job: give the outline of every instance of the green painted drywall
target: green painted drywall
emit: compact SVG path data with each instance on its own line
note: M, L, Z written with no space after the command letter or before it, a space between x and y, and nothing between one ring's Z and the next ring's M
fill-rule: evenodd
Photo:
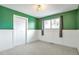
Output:
M64 29L76 29L77 27L76 20L77 22L77 10L78 9L74 10L62 13L52 15L41 18L41 19L48 20L58 17L60 17L62 14L63 18Z
M11 12L11 10L9 10L0 6L0 29L12 29L13 27L13 23L12 18L14 17L10 16L13 14L9 12Z
M78 7L77 14L77 29L79 29L79 9Z
M19 15L25 17L29 19L28 22L28 28L31 29L41 29L42 25L42 23L40 19L38 17L38 19L32 16L19 12L5 7L1 6L0 7L0 29L13 29L13 14ZM57 14L51 15L41 18L41 19L48 20L52 19L53 18L60 17L62 14L64 21L64 29L75 29L79 28L79 9L74 10L70 11Z
M0 7L0 29L13 29L13 14L14 14L28 18L28 29L36 29L37 27L35 26L39 24L35 23L37 22L35 17L22 13L8 8L1 6Z
M63 15L63 19L64 29L76 29L77 28L76 25L77 16L77 12L76 11L72 11L74 12L67 13Z
M37 17L36 24L36 28L37 30L41 29L42 25L41 23L43 22L38 18Z

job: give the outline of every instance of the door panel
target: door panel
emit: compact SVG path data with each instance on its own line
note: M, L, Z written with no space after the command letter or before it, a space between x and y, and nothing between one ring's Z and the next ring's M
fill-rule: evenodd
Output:
M26 38L26 27L27 29L26 24L26 20L28 19L20 16L14 15L14 37L13 41L14 45L15 46L23 44L25 44Z

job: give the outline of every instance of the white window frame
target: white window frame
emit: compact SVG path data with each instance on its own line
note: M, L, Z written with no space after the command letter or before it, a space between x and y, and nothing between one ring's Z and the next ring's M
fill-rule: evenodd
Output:
M44 28L45 30L50 29L60 29L60 17L56 17L58 18L54 18L49 20L44 20ZM56 20L54 19L59 19L59 28L52 28L52 20ZM45 28L45 21L50 21L50 28Z
M55 18L51 20L51 28L54 29L60 29L60 21L60 17L56 18ZM52 20L56 20L59 21L58 24L58 28L53 28L52 25L53 27L52 23ZM58 20L58 19L59 19L59 20Z
M49 20L44 20L44 29L51 29L51 25L50 23L50 28L45 28L45 21L49 21L51 24L51 21Z

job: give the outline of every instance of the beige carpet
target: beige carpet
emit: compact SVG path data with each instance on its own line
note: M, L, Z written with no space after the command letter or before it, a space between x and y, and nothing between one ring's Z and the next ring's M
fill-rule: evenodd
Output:
M77 49L76 48L72 48L68 47L55 44L51 44L46 42L38 41L28 44L24 45L21 45L16 47L5 51L0 52L0 55L77 55L78 53Z

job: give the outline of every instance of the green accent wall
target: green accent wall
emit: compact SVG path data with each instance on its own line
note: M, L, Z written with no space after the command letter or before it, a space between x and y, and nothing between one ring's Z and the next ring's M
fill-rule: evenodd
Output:
M62 16L63 16L63 20L64 24L63 22L64 26L64 29L77 29L77 10L78 9L66 12L61 13L48 16L42 18L40 19L48 20L52 20L50 19L56 18Z
M38 18L37 17L36 24L36 29L38 30L42 28L42 21Z
M79 9L78 7L77 16L77 27L79 30Z
M14 14L28 18L28 29L36 29L37 27L36 28L37 23L35 22L37 22L35 17L22 13L8 8L1 6L0 7L0 29L13 29L13 14Z
M8 8L1 6L0 7L0 29L13 29L13 14L14 14L28 18L28 29L34 29L38 30L41 29L42 25L41 19L46 20L50 20L54 18L60 17L62 15L63 16L64 28L65 29L79 29L79 9L69 11L65 12L52 15L46 16L42 18L37 18L33 16L31 16L27 14L22 13Z

